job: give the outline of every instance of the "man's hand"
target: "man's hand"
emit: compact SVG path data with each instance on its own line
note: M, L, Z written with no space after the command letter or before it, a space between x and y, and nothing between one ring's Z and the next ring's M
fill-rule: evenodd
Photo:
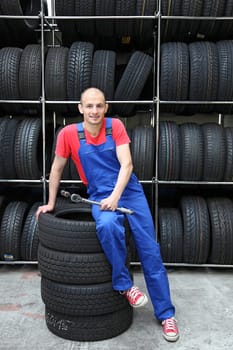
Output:
M39 216L41 212L44 213L53 211L54 208L51 206L47 204L46 205L40 206L38 208L36 214L36 218L38 222L38 220Z
M102 210L106 210L115 211L117 209L118 205L118 200L112 196L110 196L106 198L102 200L101 199L101 204L100 209Z

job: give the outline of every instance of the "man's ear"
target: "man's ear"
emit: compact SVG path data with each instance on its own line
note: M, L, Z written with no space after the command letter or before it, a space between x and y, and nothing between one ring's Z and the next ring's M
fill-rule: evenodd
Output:
M107 102L105 105L105 113L107 113L109 106Z
M78 104L78 109L81 114L83 114L83 111L81 103Z

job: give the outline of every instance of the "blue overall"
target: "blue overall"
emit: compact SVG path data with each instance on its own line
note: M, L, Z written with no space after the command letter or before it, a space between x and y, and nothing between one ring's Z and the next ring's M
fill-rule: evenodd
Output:
M134 214L127 217L144 274L147 287L153 305L155 317L160 321L168 318L174 316L175 308L171 302L169 286L166 270L163 265L160 253L160 248L155 238L155 230L153 221L149 207L141 185L133 172L129 181L118 203L119 207L125 207L133 210ZM98 145L87 144L84 133L82 123L77 124L80 142L79 157L89 185L87 189L90 200L100 201L111 194L115 186L120 168L120 164L116 155L116 146L111 134L111 118L106 118L106 142L102 144ZM129 289L133 284L128 270L126 266L126 257L127 253L125 241L125 234L124 223L125 215L118 211L101 211L98 205L93 205L92 209L92 213L96 223L97 235L106 256L112 267L112 284L114 290L123 291Z

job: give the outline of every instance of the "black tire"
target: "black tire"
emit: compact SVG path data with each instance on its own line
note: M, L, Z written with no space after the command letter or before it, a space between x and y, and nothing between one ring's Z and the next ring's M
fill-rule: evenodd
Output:
M112 289L112 282L103 283L87 285L64 284L58 283L42 277L41 282L41 296L44 303L47 307L60 313L76 316L91 316L102 315L117 311L125 308L128 302L124 296L120 295L120 293Z
M5 131L0 143L1 145L2 160L2 164L3 178L9 179L13 179L17 178L16 170L15 167L14 152L14 148L16 132L19 121L13 118L8 118L7 121Z
M161 121L159 128L159 160L158 169L159 179L164 180L175 180L179 179L181 163L180 164L181 159L180 132L179 126L175 122L165 121Z
M36 212L39 206L43 204L40 202L35 202L31 207L28 213L22 230L21 241L20 249L21 253L21 259L27 261L37 261L38 259L38 248L39 244L38 225L36 217Z
M0 149L2 149L3 145L3 138L5 134L5 132L7 128L8 122L8 118L6 117L0 119ZM0 152L0 178L4 178L5 172L5 170L3 166L3 162L5 161L3 152Z
M209 101L217 99L218 85L218 75L219 71L218 54L217 47L215 43L206 41L207 42L194 42L189 44L190 64L190 80L189 95L189 99L195 101ZM212 106L203 106L193 106L192 109L193 112L198 111L206 112L210 112L214 109Z
M232 201L228 198L218 197L220 198L214 197L216 198L208 198L207 202L209 211L211 227L212 238L211 243L211 247L209 261L210 263L215 264L232 265L233 261L233 252L232 248L233 244L233 205Z
M207 205L205 199L199 196L185 196L181 198L181 209L183 221L183 230L184 234L183 241L183 260L185 263L202 264L206 263L209 255L210 245L210 226L208 210Z
M16 132L15 143L15 165L16 169L17 177L23 179L39 179L42 174L42 123L40 118L33 119L25 119L21 121L18 127Z
M49 330L54 334L62 338L71 340L76 341L97 341L106 339L114 337L122 333L127 330L130 326L132 322L133 318L133 309L128 305L122 309L115 312L102 315L92 316L72 316L58 313L52 310L47 307L45 313L46 324Z
M222 181L224 177L224 174L226 162L226 142L224 133L224 129L222 126L215 123L206 123L202 125L204 137L204 157L203 180L206 181Z
M160 96L162 100L174 101L179 100L188 100L189 74L189 55L188 46L186 43L176 42L172 42L170 43L165 43L161 45L161 64L160 68L161 72L160 89Z
M86 1L79 0L75 0L75 10L74 15L77 16L95 16L95 0L84 0ZM95 20L81 19L80 21L76 21L76 31L77 33L82 35L84 40L85 37L86 38L90 38L94 36L95 34Z
M59 282L67 284L85 285L101 283L108 282L112 280L111 267L107 261L104 253L88 254L82 254L63 252L52 250L40 244L38 252L38 257L39 269L43 277L45 277L56 282Z
M41 87L41 64L42 66L41 57L41 48L39 44L32 44L26 46L23 51L21 56L19 70L19 90L21 99L30 100L38 100L42 94Z
M122 0L116 0L115 3L115 12L116 16L134 16L136 11L136 0L126 0L128 1ZM132 19L128 19L124 20L120 19L121 20L116 20L115 25L116 36L121 37L133 36L134 32L134 22Z
M60 101L64 101L68 99L67 94L67 72L68 56L69 48L60 46L62 47L50 47L46 56L45 69L45 92L47 100ZM68 113L69 109L69 106L64 104L58 104L54 103L48 105L48 109L54 111L61 114Z
M180 211L175 208L159 208L159 238L162 258L164 262L169 263L181 263L183 256L183 226Z
M218 94L217 99L221 101L231 101L233 97L233 83L232 85L233 77L233 46L232 41L228 40L224 40L216 43L217 45L219 60L219 83ZM220 105L216 107L220 113L230 113L232 109L232 105Z
M116 54L114 51L100 50L96 50L93 57L92 73L91 82L91 86L98 88L104 92L106 100L113 100L115 85L115 80L116 58Z
M224 128L226 144L226 164L224 174L224 181L233 181L233 128L231 127L227 127L225 128Z
M4 212L1 223L0 238L0 251L1 259L8 261L20 260L20 242L21 234L24 222L26 217L28 205L27 203L19 201L15 201L9 203L5 209Z
M73 43L69 50L68 60L67 79L67 91L68 99L73 100L79 100L81 95L82 91L89 87L91 83L92 59L94 47L92 43L86 42L79 42L81 41Z
M227 2L228 1L222 0L204 0L203 3L202 16L209 17L220 17L224 16L225 7ZM221 31L221 23L212 19L210 20L200 21L200 24L198 32L198 36L206 40L214 40L220 29Z
M152 19L144 19L143 18L135 20L134 25L134 41L136 46L145 49L151 47L153 42L153 28L155 25L155 21ZM153 16L156 10L156 1L152 0L137 0L136 3L136 16Z
M71 209L75 211L77 208L83 209L85 213L86 211L90 213L91 211L91 205L86 203L82 203L78 204L71 201L71 199L63 197L64 196L57 196L55 206L54 213L62 214L61 213L68 209L69 210Z
M21 56L23 51L21 48L9 47L5 47L0 50L0 99L6 99L4 100L11 99L16 100L20 98L19 87L19 68Z
M200 125L193 123L186 123L180 126L181 144L181 162L182 166L181 167L180 176L181 180L190 181L200 181L202 178L203 165L204 155L204 141L202 129Z
M22 16L39 16L39 14L41 10L41 4L40 0L26 0L28 1L20 0L10 0L12 1L5 0L1 0L0 9L1 7L2 14L7 15ZM38 17L38 19L31 19L25 18L24 21L25 25L31 30L32 30L36 29L39 25L40 21Z
M180 20L172 20L166 19L168 20L163 20L161 24L161 37L162 37L164 41L172 41L177 40L176 36L179 32ZM182 2L181 0L177 0L173 1L164 0L162 1L161 2L161 11L162 15L167 16L179 16L181 13Z
M144 53L139 51L135 51L131 56L129 61L123 73L115 91L114 100L119 101L133 101L138 99L144 87L149 76L152 71L153 59L152 57ZM126 103L122 104L114 104L114 110L118 115L122 117L126 117L132 115L134 111L135 105L133 104Z
M61 19L57 20L58 27L60 30L62 34L62 44L65 46L71 46L73 42L77 39L76 26L76 21L71 19L67 20L66 20ZM56 0L55 3L55 10L56 16L74 16L75 12L75 1L73 0Z
M96 19L96 30L98 34L102 37L111 38L112 40L115 35L115 23L114 21L110 19L100 20ZM114 16L115 14L115 0L96 0L96 8L95 12L96 16Z
M67 85L66 87L67 79L67 69L68 55L69 49L66 47L55 47L53 48L49 48L46 58L45 69L45 88L46 98L49 100L55 100L62 101L67 99Z
M84 211L84 208L77 208L74 210L64 210L62 214L55 213L55 215L47 213L45 214L41 213L38 221L40 242L45 246L52 249L66 252L79 253L95 253L102 252L102 249L96 235L96 228L95 223L89 210Z
M188 19L190 20L184 20L180 21L179 32L179 40L191 42L191 41L195 41L197 39L197 35L200 24L200 20L193 19L195 20ZM187 17L202 17L203 0L183 0L181 4L181 15Z
M149 126L138 126L133 129L132 133L131 144L131 150L134 167L134 171L137 176L140 180L151 180L153 176L154 172L154 167L155 145L155 131L153 127Z

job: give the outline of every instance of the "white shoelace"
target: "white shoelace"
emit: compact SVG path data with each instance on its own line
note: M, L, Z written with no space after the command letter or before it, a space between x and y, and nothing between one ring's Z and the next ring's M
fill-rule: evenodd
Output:
M139 293L141 294L138 287L135 286L133 287L128 291L126 292L130 297L130 299L131 297L134 301Z

